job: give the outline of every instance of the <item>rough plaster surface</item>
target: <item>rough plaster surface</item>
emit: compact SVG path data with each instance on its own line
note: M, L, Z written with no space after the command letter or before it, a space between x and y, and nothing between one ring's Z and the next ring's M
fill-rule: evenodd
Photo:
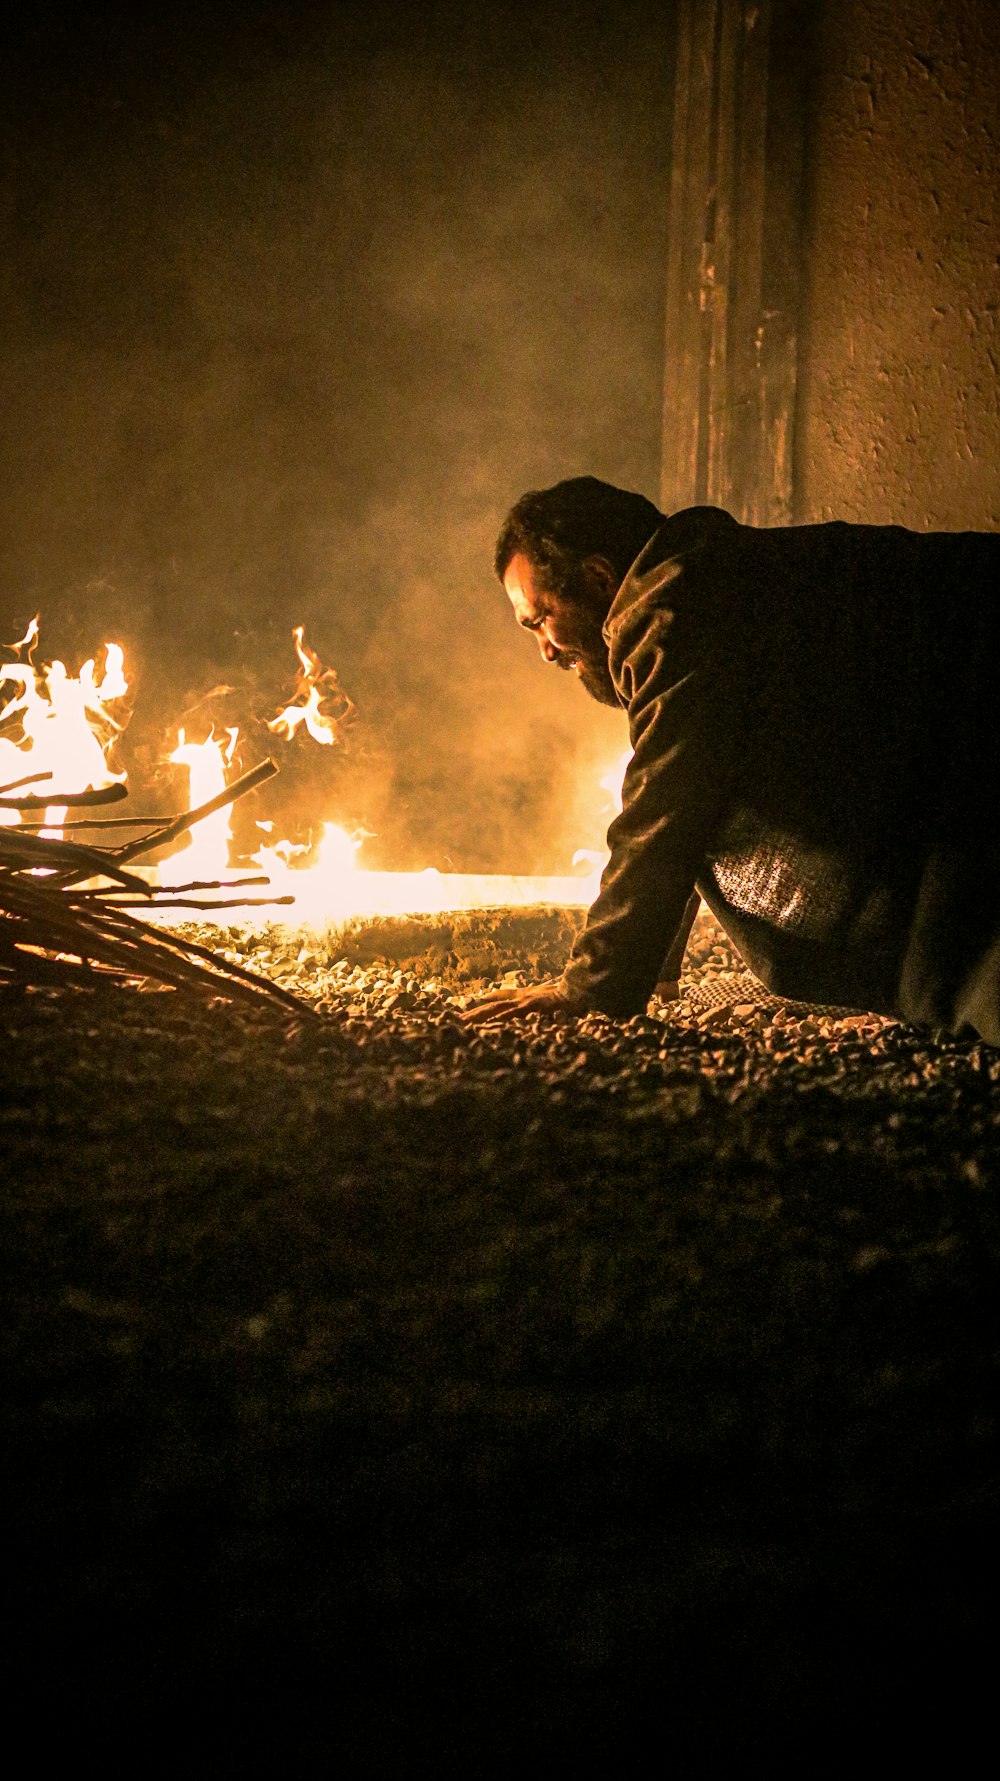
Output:
M800 389L797 516L802 520L843 519L947 528L1000 528L1000 466L998 462L998 240L996 195L1000 165L1000 3L987 0L838 0L827 5L820 33L810 174L809 259Z

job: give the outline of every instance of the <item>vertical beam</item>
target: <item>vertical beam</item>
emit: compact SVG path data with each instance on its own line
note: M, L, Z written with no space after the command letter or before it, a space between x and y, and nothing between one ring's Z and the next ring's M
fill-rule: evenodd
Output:
M721 0L677 0L677 59L670 195L666 320L668 375L665 380L662 475L663 491L685 490L682 501L668 500L671 506L689 504L705 472L699 477L699 452L704 459L704 431L696 424L705 400L701 371L707 355L704 337L706 321L705 282L705 209L710 197L712 133L711 105L716 17Z
M792 514L792 469L801 255L803 251L802 192L806 50L806 0L679 0L667 280L662 504L668 511L705 501L727 507L740 519L757 524L787 523Z

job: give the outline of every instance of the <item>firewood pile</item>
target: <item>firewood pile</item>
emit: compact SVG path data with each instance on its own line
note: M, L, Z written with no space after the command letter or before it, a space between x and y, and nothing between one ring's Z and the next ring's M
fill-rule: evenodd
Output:
M264 1002L288 1012L311 1014L292 992L191 937L150 925L131 912L156 908L203 910L242 907L275 899L247 897L246 891L268 883L259 876L164 886L130 869L131 863L172 843L206 816L251 791L278 770L267 760L191 813L169 817L73 816L72 839L56 838L30 819L54 804L75 811L103 808L125 797L125 787L119 783L73 795L25 790L50 775L33 775L0 788L0 811L13 812L21 821L0 827L0 982L41 985L93 985L99 981L187 990L228 1000ZM132 839L108 846L108 837L132 830Z

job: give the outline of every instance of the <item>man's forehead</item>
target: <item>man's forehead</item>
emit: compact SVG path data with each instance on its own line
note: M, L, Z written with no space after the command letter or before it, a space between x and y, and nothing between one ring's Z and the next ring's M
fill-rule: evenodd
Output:
M543 593L536 585L535 572L529 559L523 553L518 553L511 560L504 574L504 586L518 619L537 615L544 608L545 600Z

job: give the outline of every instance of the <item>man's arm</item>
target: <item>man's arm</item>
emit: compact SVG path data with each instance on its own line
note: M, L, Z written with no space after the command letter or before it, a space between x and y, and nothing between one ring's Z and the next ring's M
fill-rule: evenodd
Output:
M470 1020L507 1012L583 1013L591 1008L621 1018L642 1012L669 964L677 973L698 904L693 888L719 827L745 722L746 677L730 605L737 579L729 545L735 522L715 510L698 510L687 530L683 554L657 559L660 535L653 539L614 599L607 628L614 681L627 708L634 753L625 776L622 811L609 830L610 857L597 896L562 978L527 990L499 992L468 1013Z
M568 1000L621 1017L643 1011L668 959L678 968L698 903L692 889L712 844L727 797L743 718L732 635L722 616L729 577L721 553L704 551L693 569L676 557L645 568L641 562L620 591L609 620L612 671L627 706L634 753L625 777L622 812L609 829L610 859L602 877L601 889L564 973L563 988Z

